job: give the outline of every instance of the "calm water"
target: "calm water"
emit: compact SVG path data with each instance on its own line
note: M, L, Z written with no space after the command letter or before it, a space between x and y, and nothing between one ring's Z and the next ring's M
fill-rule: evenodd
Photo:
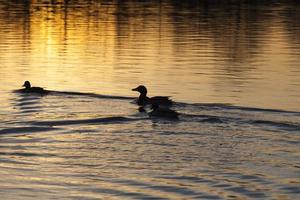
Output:
M68 1L6 1L0 0L0 199L296 199L300 198L300 21L300 4L295 1L262 1L254 3L226 3L219 1L137 1ZM176 102L173 108L181 114L179 120L149 118L146 113L139 113L132 97L138 96L130 89L140 84L148 86L150 96L159 95L169 95ZM21 87L25 80L30 80L32 84L57 91L47 96L23 95L12 91ZM62 91L70 91L78 93L67 93Z

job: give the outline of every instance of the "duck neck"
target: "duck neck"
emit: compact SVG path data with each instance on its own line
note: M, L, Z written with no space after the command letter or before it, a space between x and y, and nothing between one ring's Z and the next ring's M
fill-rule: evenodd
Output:
M138 104L140 105L144 105L146 103L147 99L146 93L141 93L138 99Z
M146 98L146 93L141 93L139 97L140 98Z

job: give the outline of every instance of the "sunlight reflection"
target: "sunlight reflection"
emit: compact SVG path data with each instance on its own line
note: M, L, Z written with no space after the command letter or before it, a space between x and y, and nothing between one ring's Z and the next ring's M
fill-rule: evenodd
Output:
M135 95L130 92L130 88L140 84L146 84L150 89L150 95L170 95L178 101L195 102L219 102L266 107L296 108L300 101L295 96L299 95L299 89L290 86L298 83L300 78L291 72L297 72L297 65L299 57L295 50L300 47L300 43L295 35L298 29L287 29L286 24L293 22L294 18L279 14L284 11L273 9L268 14L257 8L256 13L243 12L237 13L226 13L221 5L208 5L204 6L200 3L179 3L179 6L167 1L159 4L145 1L137 6L133 2L119 3L100 1L78 2L76 6L65 1L36 1L19 2L13 6L8 3L1 3L7 7L1 10L0 15L0 57L2 64L1 81L8 84L10 89L18 88L23 79L30 79L34 84L58 90L88 91L105 94L124 95ZM275 80L280 80L280 85L276 91L271 89ZM262 95L264 98L256 98L254 93ZM246 9L246 5L240 4L241 8ZM224 22L224 15L230 23ZM283 19L274 18L278 15ZM286 97L280 100L279 96ZM211 12L215 10L220 12Z

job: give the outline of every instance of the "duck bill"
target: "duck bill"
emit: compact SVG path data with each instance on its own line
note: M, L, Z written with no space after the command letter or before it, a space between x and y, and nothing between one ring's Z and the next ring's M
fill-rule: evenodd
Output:
M22 87L25 87L25 84L23 84Z
M132 91L138 91L138 88L133 88Z

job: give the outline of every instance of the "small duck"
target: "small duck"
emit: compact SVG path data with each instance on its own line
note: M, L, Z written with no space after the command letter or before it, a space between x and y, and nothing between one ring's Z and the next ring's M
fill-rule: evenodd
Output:
M150 113L149 111L149 116L152 117L157 117L173 119L178 119L179 113L166 107L161 107L157 104L156 103L151 105L153 106L151 107L152 111Z
M26 88L19 90L20 92L29 93L33 93L46 94L49 92L40 87L31 87L31 85L29 81L25 81L23 85L21 86Z
M157 104L165 106L171 106L173 103L173 101L166 96L160 96L150 97L152 98L147 97L147 90L145 86L141 85L136 88L132 89L132 91L136 91L140 93L140 95L137 101L137 104L141 106L144 106L148 104Z

